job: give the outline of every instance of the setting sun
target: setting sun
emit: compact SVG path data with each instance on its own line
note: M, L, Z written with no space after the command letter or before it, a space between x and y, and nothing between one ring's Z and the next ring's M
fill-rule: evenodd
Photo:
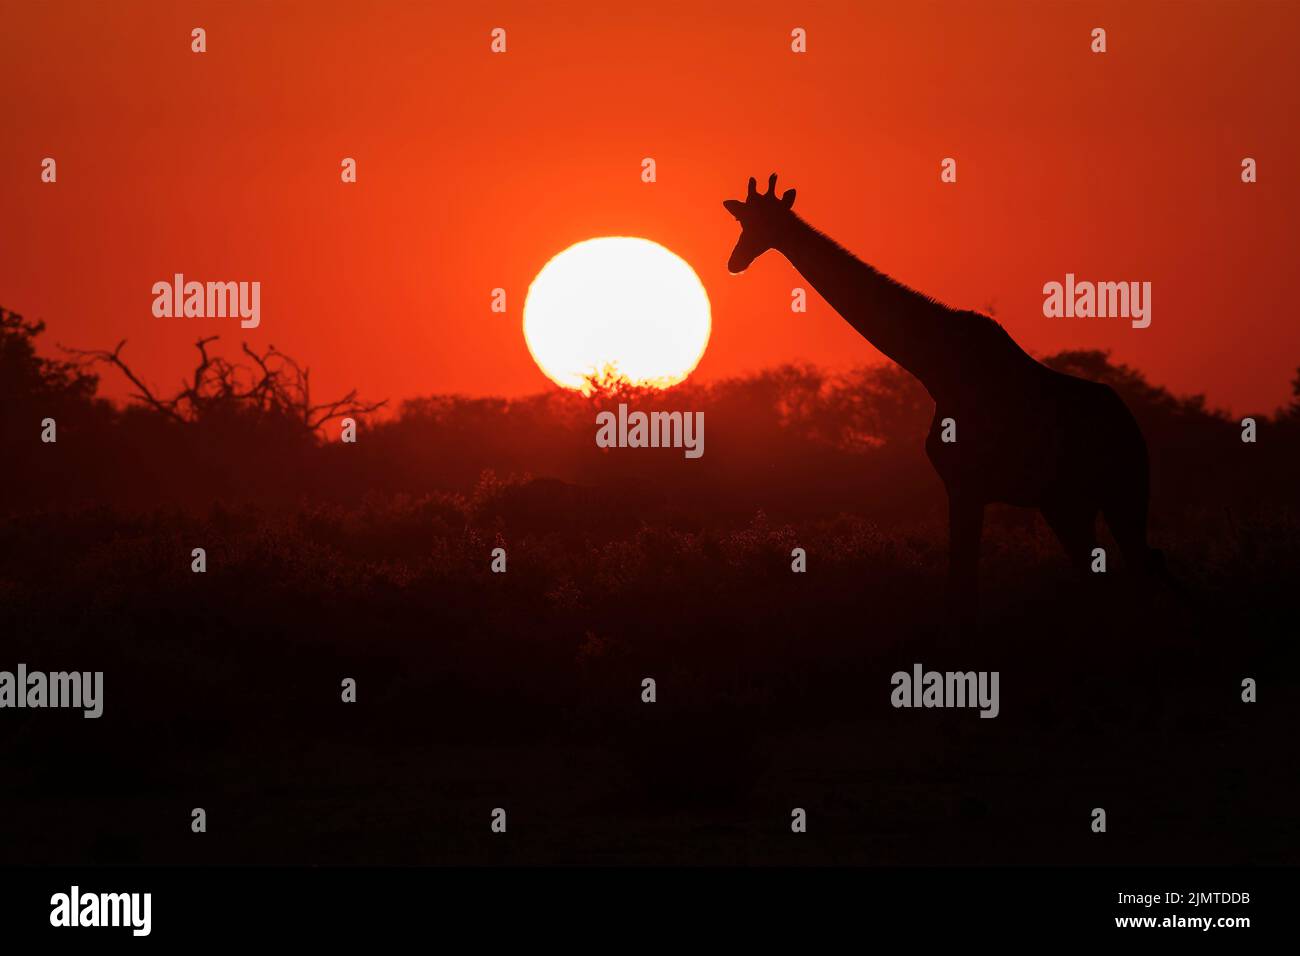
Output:
M530 286L524 308L523 330L529 350L542 371L560 386L582 390L591 378L609 374L633 384L666 387L684 380L695 368L707 345L711 327L710 304L704 288L690 264L656 242L634 237L603 237L577 243L555 256L543 267Z

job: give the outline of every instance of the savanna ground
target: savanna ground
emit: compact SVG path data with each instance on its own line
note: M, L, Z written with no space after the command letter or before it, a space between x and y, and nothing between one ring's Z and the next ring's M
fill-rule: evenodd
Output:
M1154 456L1154 541L1165 551L1179 589L1139 590L1116 560L1106 577L1077 581L1039 518L1012 508L993 512L986 532L980 633L954 642L943 621L943 495L920 450L929 404L909 378L886 368L833 377L802 367L656 395L550 395L514 402L443 397L408 402L392 417L363 423L356 445L339 445L336 420L314 431L290 366L199 369L189 395L147 395L125 410L100 401L92 368L37 357L38 328L6 312L0 360L7 511L0 525L0 668L105 671L104 715L10 709L1 723L3 862L780 863L1244 863L1300 860L1294 760L1296 530L1297 406L1260 416L1260 442L1244 445L1237 422L1159 389L1092 352L1053 357L1052 365L1115 384L1143 423ZM622 398L645 408L705 410L706 454L595 448L594 411ZM1000 670L1000 711L892 709L890 675L919 662L931 670ZM46 414L59 420L57 444L37 441ZM208 833L190 833L190 808L206 808ZM508 834L489 832L492 808L508 810ZM790 833L791 808L807 809L808 833ZM358 703L340 702L342 678L357 679ZM807 550L808 573L790 573L793 547ZM1090 832L1092 808L1106 808L1108 833ZM1258 680L1259 702L1241 702L1242 678ZM508 550L508 573L488 570L496 546ZM207 549L207 573L190 572L192 548ZM657 680L658 702L641 703L642 678Z

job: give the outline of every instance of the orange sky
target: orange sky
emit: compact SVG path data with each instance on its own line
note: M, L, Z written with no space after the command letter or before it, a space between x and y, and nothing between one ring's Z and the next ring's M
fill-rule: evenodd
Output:
M713 338L696 374L705 380L801 359L838 369L881 357L814 295L805 316L788 310L796 273L774 253L736 279L724 267L739 228L719 204L774 169L799 193L796 211L883 271L954 306L982 309L993 303L1000 321L1030 351L1103 347L1179 392L1205 392L1213 405L1264 412L1285 401L1300 355L1294 281L1299 75L1292 47L1300 24L1300 3L988 3L752 2L744 3L126 2L0 1L0 223L0 304L49 323L51 343L100 348L128 338L127 357L148 381L170 386L191 366L195 338L220 332L227 349L271 343L313 367L320 396L356 385L371 398L450 392L516 395L550 387L523 343L520 311L528 284L549 257L577 240L616 233L660 241L695 266L714 304ZM231 319L155 319L151 284L178 272L196 279L262 281L262 326L244 331ZM1153 325L1140 331L1119 320L1044 318L1042 285L1069 272L1083 279L1152 281ZM958 184L939 183L939 160L957 158ZM359 183L340 183L341 157L358 159ZM489 53L489 31L507 28L509 53ZM1090 53L1089 30L1107 28L1109 53ZM1242 157L1259 161L1259 183L1240 183ZM490 291L508 289L510 313L491 313ZM39 182L43 157L57 158L58 184ZM789 52L794 26L808 30L808 54ZM208 30L208 53L190 52L192 27ZM640 182L640 160L657 159L658 183ZM118 377L105 373L111 395L125 392Z

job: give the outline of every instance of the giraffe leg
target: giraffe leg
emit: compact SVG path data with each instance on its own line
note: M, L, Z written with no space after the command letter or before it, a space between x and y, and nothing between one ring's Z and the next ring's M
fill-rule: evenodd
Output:
M1096 545L1096 517L1099 509L1094 505L1077 501L1044 503L1040 511L1061 544L1073 566L1086 578L1091 572L1092 552Z
M1163 554L1149 546L1147 536L1148 504L1146 483L1142 482L1138 487L1114 494L1102 509L1103 516L1124 557L1126 570L1140 578L1162 577L1164 570Z
M985 504L981 501L949 492L949 544L948 602L950 612L956 624L963 630L973 627L978 617L978 573Z

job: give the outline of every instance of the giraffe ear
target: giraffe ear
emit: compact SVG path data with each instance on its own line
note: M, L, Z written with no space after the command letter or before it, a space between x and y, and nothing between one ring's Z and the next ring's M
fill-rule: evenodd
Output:
M724 208L734 217L739 221L741 217L741 213L744 208L744 203L733 199L723 201Z
M790 189L783 194L780 201L784 207L788 209L791 208L796 197L796 189Z

